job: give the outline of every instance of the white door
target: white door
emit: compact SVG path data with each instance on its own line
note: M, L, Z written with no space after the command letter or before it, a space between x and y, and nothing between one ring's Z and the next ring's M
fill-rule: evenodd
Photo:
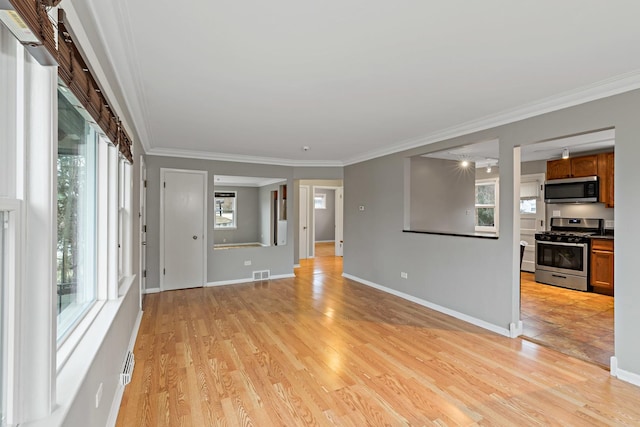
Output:
M140 231L139 229L140 237L140 255L139 266L140 288L141 299L140 304L142 308L142 299L146 289L146 244L146 189L147 185L146 178L146 165L143 156L140 156L140 204L139 217Z
M335 189L335 256L343 256L343 187Z
M309 247L308 239L309 233L309 229L308 225L309 219L308 211L309 203L309 186L300 186L299 219L299 259L306 259L309 255L308 251Z
M543 192L544 174L534 174L521 176L520 191L520 239L526 243L521 269L522 271L535 272L535 233L545 229L545 215L546 205L544 202Z
M161 169L162 184L162 195L161 208L162 212L161 231L161 287L162 291L204 286L206 279L206 198L207 172L201 171L194 171Z

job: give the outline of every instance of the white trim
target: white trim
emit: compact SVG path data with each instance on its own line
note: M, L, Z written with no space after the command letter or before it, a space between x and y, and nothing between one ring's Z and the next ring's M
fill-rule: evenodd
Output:
M559 110L630 91L640 88L640 69L607 79L570 91L540 100L478 119L454 126L419 137L388 144L383 148L375 150L343 160L317 160L311 161L266 157L261 157L179 149L157 148L149 148L146 152L150 155L250 163L300 167L341 167L416 148L449 139L496 127Z
M144 290L144 294L148 294L159 293L161 292L161 289L159 288L148 288Z
M213 287L230 285L237 284L245 283L254 282L253 277L248 278L238 279L221 281L209 282L206 285L206 287ZM269 280L274 280L288 278L295 278L295 274L291 273L287 274L274 275L270 276Z
M296 268L300 268L300 264L298 263L299 264L294 264L294 270Z
M520 320L515 323L510 323L509 326L510 338L516 338L523 334L523 321Z
M345 166L343 162L338 160L332 161L327 160L309 161L277 158L240 155L180 149L152 148L146 151L147 155L171 157L190 158L194 159L249 163L297 167L340 167Z
M5 408L5 418L10 424L14 424L17 419L18 400L14 397L18 395L19 385L18 362L20 355L18 351L20 317L19 313L20 295L22 242L21 238L24 234L22 228L22 204L20 200L0 198L0 210L8 213L9 228L5 232L6 261L4 275L6 289L0 289L0 294L3 298L0 314L3 318L0 327L4 327L3 340L0 346L7 345L2 349L4 353L4 366L0 365L5 383L0 385L3 389ZM14 283L14 286L6 286L7 283ZM4 227L4 224L0 223L0 227Z
M106 426L111 427L115 426L117 421L117 417L119 412L125 387L119 383L116 387L116 391L113 399ZM139 312L134 325L132 331L128 347L127 346L128 351L134 352L135 343L141 323L143 312L139 310Z
M634 90L640 88L640 69L607 79L550 97L458 125L420 137L389 144L384 148L344 160L343 166L349 165L419 147L441 141L489 129L533 117Z
M632 384L640 387L640 374L634 373L629 371L623 370L618 367L618 361L616 356L612 356L610 360L610 374L615 377L621 380Z
M511 337L511 333L509 329L500 327L490 323L451 309L430 302L413 296L372 282L343 272L342 276L368 286L399 297L409 301L414 302L423 306L448 315L496 333L503 336Z

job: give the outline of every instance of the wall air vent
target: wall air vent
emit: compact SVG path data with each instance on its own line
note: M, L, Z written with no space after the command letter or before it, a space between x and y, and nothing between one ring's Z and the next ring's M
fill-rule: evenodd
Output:
M258 281L269 280L270 278L270 270L264 270L260 271L254 271L253 274L253 281Z
M131 382L132 374L134 369L135 361L133 352L128 351L126 355L122 372L120 375L120 382L122 386L126 386L127 384Z

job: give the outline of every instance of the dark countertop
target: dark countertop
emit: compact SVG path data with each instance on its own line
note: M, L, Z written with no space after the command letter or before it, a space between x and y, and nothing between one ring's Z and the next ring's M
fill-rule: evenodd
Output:
M614 235L610 234L607 234L603 235L596 235L588 236L592 239L599 239L608 240L612 240L614 239Z

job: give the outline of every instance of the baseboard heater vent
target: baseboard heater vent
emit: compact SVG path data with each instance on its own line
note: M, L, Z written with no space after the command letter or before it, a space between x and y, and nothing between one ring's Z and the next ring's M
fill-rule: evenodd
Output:
M120 381L122 386L125 386L131 382L132 374L134 369L135 361L133 352L128 351L126 355L122 372L120 376Z
M254 271L253 274L253 281L257 281L268 280L270 279L270 270L264 270L260 271Z

